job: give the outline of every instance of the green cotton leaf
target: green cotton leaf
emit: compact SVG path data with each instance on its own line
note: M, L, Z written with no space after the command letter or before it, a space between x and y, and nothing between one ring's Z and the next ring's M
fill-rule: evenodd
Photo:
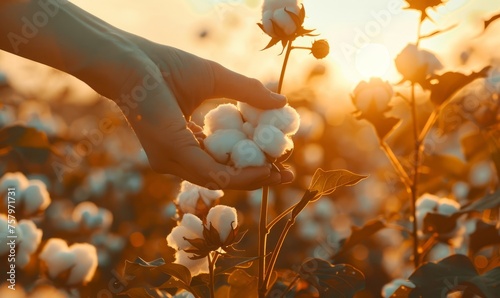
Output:
M5 150L17 152L27 160L34 163L44 163L49 157L51 150L47 135L43 132L34 128L18 125L2 128L0 131L0 152Z
M380 220L376 219L368 222L363 226L361 228L353 226L351 230L351 234L348 238L344 240L341 249L331 258L334 260L340 256L344 254L358 244L366 240L374 234L383 229L387 227L385 223Z
M192 279L190 272L188 268L182 265L174 263L169 263L156 267L155 270L171 276L181 281L187 285L191 284L191 277Z
M484 27L483 32L486 31L487 28L495 21L499 19L500 19L500 14L498 14L491 17L491 18L485 21L484 22Z
M355 174L347 170L337 170L325 171L320 168L318 168L314 174L311 181L310 185L308 188L309 192L317 191L318 193L316 197L312 201L318 200L321 195L327 195L333 193L338 187L347 186L352 186L356 184L369 176Z
M131 298L155 298L144 288L132 288L120 294L122 295L126 295Z
M365 288L365 279L363 273L351 265L343 264L333 265L327 261L317 258L313 258L307 260L302 264L298 273L301 279L306 281L316 288L318 290L320 297L329 298L344 297L353 297L355 293Z
M259 256L247 258L245 257L237 257L229 256L226 254L221 254L218 260L218 265L216 269L215 270L215 275L223 274L224 273L229 271L233 269L240 269L249 268L252 266L253 262L259 259Z
M498 297L497 294L500 286L499 271L500 266L480 276L473 264L467 256L457 254L446 258L436 263L432 262L425 263L416 270L408 279L415 285L415 289L410 289L401 287L396 291L392 297L408 297L412 298L425 297L446 297L448 293L457 290L487 298L493 298Z
M430 79L421 86L431 91L431 95L430 99L435 106L440 106L451 98L454 94L460 90L465 86L475 80L479 78L483 78L487 76L489 71L491 67L487 66L478 72L472 72L471 74L467 75L461 73L453 72L448 72Z
M460 214L470 213L475 211L480 212L490 209L496 208L500 206L500 188L493 193L489 194L462 207L459 211Z
M125 263L125 267L124 272L125 276L140 276L148 273L154 268L161 265L165 264L165 261L161 258L148 262L139 257L133 262L131 262L126 260Z
M475 277L465 282L465 285L468 286L468 290L473 293L477 295L482 294L483 297L489 298L493 298L498 297L498 293L500 293L500 266L499 266L481 275Z
M258 297L258 278L250 275L241 269L237 269L230 274L227 281L230 286L229 293L229 298L249 298Z
M474 232L470 234L469 247L469 251L470 255L474 255L478 252L483 248L488 246L500 244L500 235L497 228L495 224L488 224L480 220L476 225Z

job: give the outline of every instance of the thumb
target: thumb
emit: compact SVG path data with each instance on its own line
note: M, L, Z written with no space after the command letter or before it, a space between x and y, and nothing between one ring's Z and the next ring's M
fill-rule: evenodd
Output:
M212 62L212 67L214 74L215 81L214 84L214 97L224 97L244 102L261 109L274 109L283 107L286 104L287 100L285 96L272 92L263 85L259 80L242 75L226 68L217 63Z

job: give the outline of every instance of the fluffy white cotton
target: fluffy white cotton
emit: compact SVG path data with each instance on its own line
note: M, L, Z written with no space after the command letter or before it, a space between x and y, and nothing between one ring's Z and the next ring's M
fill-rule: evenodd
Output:
M176 199L176 203L177 205L183 213L189 213L196 214L199 200L201 200L208 207L212 206L214 201L222 197L225 193L221 190L211 190L191 183L187 181L182 181L180 191Z
M229 160L231 151L235 144L242 140L246 139L246 135L242 131L234 129L224 129L220 130L216 130L213 134L209 135L205 138L204 143L206 149L214 159L221 163L225 163Z
M393 95L393 90L391 85L387 82L382 81L380 78L371 78L369 82L362 81L358 84L354 90L353 95L353 101L357 108L359 110L365 113L369 111L370 107L374 107L378 112L382 112L386 110Z
M17 244L18 242L17 248L16 265L22 268L26 266L29 263L31 255L36 251L42 239L42 230L37 228L35 224L30 220L20 220L16 228L18 235Z
M201 220L196 216L192 214L185 214L182 219L179 225L173 228L171 232L167 237L167 242L169 246L177 250L182 250L190 248L191 244L183 238L192 239L203 238L203 224Z
M262 24L264 28L265 33L272 37L278 37L282 38L285 36L278 36L278 35L273 25L273 21L276 26L277 26L288 36L293 34L297 30L297 26L290 15L285 11L288 11L298 15L300 9L297 0L291 0L279 1L273 0L275 1L264 1L262 15Z
M190 259L190 258L192 254L187 253L184 251L178 251L175 255L175 263L180 264L188 268L191 274L191 276L195 276L200 274L207 273L209 272L208 267L208 262L207 258L203 258L195 260Z
M204 131L207 136L218 130L225 129L232 129L241 130L243 123L240 113L235 105L231 104L222 104L217 107L206 114L204 122Z
M29 182L25 175L20 172L15 172L11 173L5 173L0 180L0 193L2 193L6 192L8 188L15 188L17 197L18 196L22 196L21 195L24 190L29 184Z
M96 206L94 203L86 201L81 203L77 205L73 211L72 217L74 221L78 223L82 226L89 229L108 229L111 225L113 220L113 216L111 212L104 208Z
M238 224L237 216L237 212L235 208L223 205L217 205L209 210L206 220L207 222L207 227L213 226L219 233L221 242L223 243L226 241L232 230L236 228Z
M46 186L42 181L38 180L30 180L28 186L24 190L22 196L22 200L24 203L24 209L27 214L32 214L38 211L43 210L47 208L51 201L50 196L47 190Z
M66 242L64 240L56 238L51 238L46 244L39 256L47 265L49 276L52 278L56 278L62 273L68 270L70 271L65 284L69 285L86 284L91 280L97 268L97 252L94 246L86 243L76 243L68 247Z
M292 140L288 137L281 131L277 128L271 125L265 124L261 124L256 127L253 140L259 147L264 152L273 158L277 158L284 154L288 150L293 149L293 144Z
M85 243L76 243L69 247L69 252L74 254L75 258L77 261L73 267L72 266L71 272L67 280L67 285L85 284L91 281L94 274L97 268L98 263L97 252L95 247L89 244Z
M255 127L249 122L244 122L244 123L242 127L242 132L250 139L252 139L254 134Z
M453 200L446 198L441 198L439 201L438 207L437 208L437 212L444 215L451 215L457 212L460 208L460 204L457 202Z
M290 106L287 105L279 109L266 110L262 112L259 120L259 124L266 124L274 126L282 131L285 135L295 134L299 128L300 122L300 117L296 110Z
M381 293L383 297L388 298L392 296L396 291L399 287L404 286L412 289L416 287L411 281L402 279L395 279L389 283L384 286Z
M243 119L253 125L254 127L258 125L259 120L263 110L257 108L250 105L246 103L240 102L238 102L237 106L243 117Z
M195 298L195 296L191 293L187 291L183 290L183 291L174 295L173 298Z
M415 76L419 75L419 71L424 68L424 76L430 75L434 73L443 67L437 57L432 53L428 51L420 49L414 44L408 44L396 58L395 61L397 70L402 74L405 79L412 80L419 79Z
M417 199L416 206L417 210L422 211L429 211L434 209L438 206L440 198L437 196L427 193L426 193L422 195Z
M266 162L266 158L264 154L255 142L251 140L247 139L239 142L234 146L231 152L231 160L236 168L244 168L254 166L263 166Z

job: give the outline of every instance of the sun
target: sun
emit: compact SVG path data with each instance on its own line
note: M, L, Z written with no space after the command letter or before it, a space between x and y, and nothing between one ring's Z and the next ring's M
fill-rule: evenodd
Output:
M382 77L386 76L391 64L391 59L387 47L381 44L374 43L370 43L360 48L357 52L355 58L355 65L356 69L359 73L363 79L368 79L372 77Z

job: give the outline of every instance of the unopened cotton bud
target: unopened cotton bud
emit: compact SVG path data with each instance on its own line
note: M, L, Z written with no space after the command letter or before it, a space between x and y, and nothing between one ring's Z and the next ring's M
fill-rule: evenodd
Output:
M438 207L437 208L437 212L444 215L451 215L457 212L460 208L460 204L457 202L453 200L446 198L441 198L439 201Z
M218 232L220 237L220 241L223 243L226 241L232 230L236 228L238 224L237 217L237 213L235 208L223 205L217 205L209 210L206 220L209 229L211 224Z
M169 246L177 250L182 250L190 248L191 244L184 239L192 239L203 238L203 224L200 218L192 214L184 214L183 218L178 226L173 228L171 232L167 237L167 242Z
M209 135L213 133L218 130L225 129L232 129L241 130L243 122L240 113L235 105L231 104L223 104L210 111L206 114L204 122L205 134Z
M277 158L284 154L287 151L293 149L293 144L292 140L288 137L281 131L277 128L271 125L261 124L256 127L253 140L259 147L263 151L270 156L274 158Z
M224 129L222 130L218 130L211 134L204 140L204 144L206 149L215 160L221 163L225 163L229 160L229 156L235 144L242 140L247 139L246 135L242 131L234 129Z
M329 45L328 41L324 39L320 40L318 40L313 43L311 48L311 52L315 58L320 59L322 59L326 57L329 53L330 48Z
M271 125L281 130L285 134L287 135L296 133L299 127L300 123L300 117L296 110L290 106L287 105L279 109L275 109L263 111L259 120L259 124L266 124Z
M239 141L233 148L231 152L231 160L236 168L244 168L254 166L261 166L265 165L266 161L266 157L261 150L254 141L248 139L244 139L246 140Z
M242 102L238 102L238 108L245 121L250 123L254 126L258 126L259 119L263 110L254 107L248 104Z

